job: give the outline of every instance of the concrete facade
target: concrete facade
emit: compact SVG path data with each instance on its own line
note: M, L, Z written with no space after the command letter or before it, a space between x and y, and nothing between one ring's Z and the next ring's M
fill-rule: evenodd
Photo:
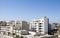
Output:
M48 29L49 19L45 17L41 19L36 19L31 22L31 30L36 32L37 34L42 35L48 33Z

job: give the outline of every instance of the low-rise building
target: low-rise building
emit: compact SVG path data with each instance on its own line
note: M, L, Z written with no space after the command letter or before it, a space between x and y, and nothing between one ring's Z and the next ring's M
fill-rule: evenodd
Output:
M14 38L12 36L8 36L6 35L0 34L0 38Z

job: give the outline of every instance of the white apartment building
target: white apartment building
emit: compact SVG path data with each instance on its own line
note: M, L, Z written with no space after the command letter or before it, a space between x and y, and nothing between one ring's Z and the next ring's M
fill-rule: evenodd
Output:
M35 19L31 22L30 26L30 30L37 32L35 33L39 35L47 34L48 33L48 29L49 19L46 17L45 17L41 19Z
M6 33L5 34L9 32L12 33L13 29L13 27L11 26L0 26L0 33L4 33L2 34Z

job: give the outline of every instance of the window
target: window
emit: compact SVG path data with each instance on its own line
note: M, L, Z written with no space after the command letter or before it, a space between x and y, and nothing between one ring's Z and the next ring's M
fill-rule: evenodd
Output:
M41 29L43 28L38 28Z
M41 25L38 27L43 27Z
M39 25L42 25L42 23L39 23Z
M42 32L42 30L39 30L39 32Z

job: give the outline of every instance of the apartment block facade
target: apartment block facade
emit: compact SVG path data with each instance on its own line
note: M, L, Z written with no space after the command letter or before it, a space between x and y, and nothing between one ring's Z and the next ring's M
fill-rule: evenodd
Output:
M40 35L47 34L48 33L48 29L49 19L46 17L45 17L41 19L35 19L31 22L30 26L31 30L36 32L36 34Z

